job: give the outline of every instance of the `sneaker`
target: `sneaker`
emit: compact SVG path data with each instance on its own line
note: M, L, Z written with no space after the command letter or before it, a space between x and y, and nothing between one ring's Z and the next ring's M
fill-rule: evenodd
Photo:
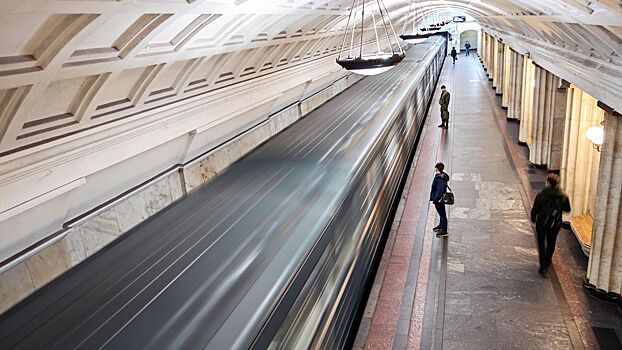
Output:
M446 231L440 231L436 233L436 237L446 237L448 236L448 232Z
M439 128L443 128L444 126L444 124L442 124L438 125Z
M434 230L432 231L436 232L441 231L441 228L440 224L438 225L432 229Z

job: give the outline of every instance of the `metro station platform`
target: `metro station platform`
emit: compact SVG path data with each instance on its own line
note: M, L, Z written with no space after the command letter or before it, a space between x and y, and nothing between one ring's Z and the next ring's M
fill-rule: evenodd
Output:
M447 58L438 86L445 84L452 95L449 130L437 128L440 121L437 92L421 138L367 303L353 348L364 349L621 349L622 314L617 306L588 295L582 287L588 262L575 236L567 229L560 232L553 264L546 279L537 274L538 258L534 231L529 220L529 211L536 193L543 187L546 171L530 168L525 149L517 143L518 123L508 121L476 54L466 58L463 53L454 66ZM448 238L436 238L432 230L439 219L428 198L436 161L444 161L457 204L448 208L449 234Z

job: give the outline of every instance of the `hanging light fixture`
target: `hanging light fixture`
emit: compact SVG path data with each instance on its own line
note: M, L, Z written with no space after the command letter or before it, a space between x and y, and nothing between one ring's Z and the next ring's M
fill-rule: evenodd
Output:
M403 60L405 54L400 45L389 17L388 11L381 0L371 0L371 5L367 8L371 13L373 23L377 49L375 53L363 54L363 48L365 9L365 2L368 0L353 0L352 7L348 19L340 52L336 61L340 65L344 68L354 73L365 75L375 75L390 70ZM380 17L389 47L390 52L386 52L381 49L374 9L374 1L377 6ZM358 54L353 54L354 48L354 40L356 32L357 13L360 4L361 10L361 15L360 38ZM350 42L346 57L344 57L345 46L351 21L352 23ZM389 32L390 30L393 34L393 40ZM398 50L395 50L393 41L396 45Z
M417 14L417 4L416 0L412 0L410 4L408 9L407 18L404 23L402 30L402 35L400 35L400 38L408 43L414 44L418 44L424 41L429 38L430 34L422 34L419 32L419 28L416 24ZM405 34L405 30L411 8L413 7L413 2L414 4L413 16L412 23L412 34Z

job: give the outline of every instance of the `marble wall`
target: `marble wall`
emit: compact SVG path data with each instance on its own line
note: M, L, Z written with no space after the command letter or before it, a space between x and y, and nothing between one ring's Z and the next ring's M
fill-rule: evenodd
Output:
M525 56L523 58L523 74L522 78L521 103L519 142L526 144L530 143L529 142L533 112L533 103L535 83L535 66L532 60Z
M599 159L600 155L586 136L586 132L589 127L600 124L604 117L604 111L596 106L598 101L572 84L568 90L567 105L564 134L564 142L561 166L561 185L570 197L572 208L571 216L586 215L593 215L599 166Z
M508 106L507 119L520 120L522 105L522 100L521 96L523 88L523 70L524 60L523 56L510 48L511 55L510 64L509 88L504 96L507 94L509 100Z
M591 243L581 242L583 246L591 244L587 279L590 287L619 301L622 288L622 115L601 104L593 97L541 67L529 58L509 48L504 49L503 74L499 74L500 43L489 34L483 32L482 37L484 44L480 52L483 64L497 91L502 84L502 106L508 107L507 118L520 120L519 141L529 147L529 159L532 164L545 166L550 170L559 171L561 176L561 186L569 196L573 211L565 219L573 220L580 216L590 216L594 218ZM599 125L604 119L605 138L600 154L586 135L588 128ZM463 211L457 210L452 215L462 215Z
M516 68L513 62L513 52L508 45L504 45L504 50L503 57L504 61L503 66L504 64L503 77L503 88L502 101L501 103L503 108L509 108L510 104L510 100L512 95L512 86L514 82L512 75Z
M72 267L83 261L135 226L209 181L233 163L273 136L361 79L359 76L349 76L334 82L315 94L271 116L263 122L205 155L198 160L174 170L126 195L123 199L109 203L103 210L94 213L60 232L56 241L36 254L0 273L0 314L30 294Z
M598 194L596 201L596 209L594 219L593 237L587 276L588 282L598 289L608 293L616 293L618 301L622 292L622 176L622 115L615 112L605 113L605 131L600 160L600 173L598 177Z

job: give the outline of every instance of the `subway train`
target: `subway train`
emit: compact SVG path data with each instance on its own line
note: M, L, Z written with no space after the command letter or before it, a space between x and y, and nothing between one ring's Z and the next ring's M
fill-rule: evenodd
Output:
M0 317L0 349L300 349L311 348L340 349L348 346L357 327L357 313L365 302L365 291L374 273L374 264L382 253L380 247L405 174L428 110L446 53L446 39L442 36L434 36L408 50L406 59L395 68L381 75L366 77L236 162L210 183L146 221L18 304Z

